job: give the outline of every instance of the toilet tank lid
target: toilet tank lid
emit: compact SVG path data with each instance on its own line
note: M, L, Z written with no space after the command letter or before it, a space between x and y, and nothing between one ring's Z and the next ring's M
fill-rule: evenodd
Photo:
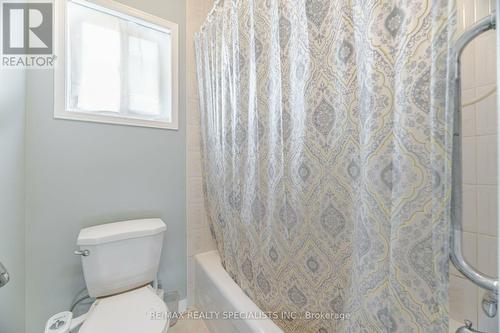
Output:
M155 235L165 231L166 227L165 223L159 218L152 218L150 219L143 219L133 220L111 223L85 228L80 231L77 242L77 245L95 245L122 240Z

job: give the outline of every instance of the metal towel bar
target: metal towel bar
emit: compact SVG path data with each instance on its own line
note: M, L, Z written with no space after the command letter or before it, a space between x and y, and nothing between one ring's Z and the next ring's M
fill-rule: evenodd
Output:
M456 268L465 276L477 285L498 295L498 281L494 278L486 275L478 271L465 260L462 249L462 184L461 160L462 156L461 147L462 134L461 121L461 84L460 61L461 55L466 46L475 38L486 31L496 28L496 14L494 13L477 23L462 34L455 44L452 51L452 59L450 87L455 97L450 103L450 110L454 116L454 128L453 151L454 164L452 174L453 182L451 210L451 241L450 258Z

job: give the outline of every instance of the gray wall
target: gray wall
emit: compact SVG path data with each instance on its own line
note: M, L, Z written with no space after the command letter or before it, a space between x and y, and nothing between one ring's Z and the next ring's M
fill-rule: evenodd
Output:
M11 276L11 282L0 290L0 333L17 333L24 332L24 300L25 296L24 289L25 278L24 251L24 142L25 120L25 75L23 70L0 70L0 260L7 268Z
M160 217L168 224L161 266L160 277L166 290L178 290L184 299L186 292L185 168L185 23L186 15L185 0L121 0L126 4L177 23L179 27L179 130L176 131L53 119L53 77L50 71L32 71L28 72L26 180L26 333L41 333L48 317L56 312L67 310L73 297L84 285L79 258L72 254L78 232L83 227L119 220L148 217Z

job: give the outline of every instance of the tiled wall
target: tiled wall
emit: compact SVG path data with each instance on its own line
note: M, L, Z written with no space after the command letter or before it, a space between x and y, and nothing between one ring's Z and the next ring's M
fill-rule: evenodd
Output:
M207 222L203 200L202 188L199 125L198 98L194 44L194 34L198 31L205 20L213 4L213 0L187 0L187 70L188 74L187 81L187 168L187 219L188 285L187 291L188 295L188 305L193 305L193 288L194 284L193 263L193 256L196 254L216 249L215 243L212 238Z
M497 130L496 93L487 98L463 109L463 225L463 238L465 257L474 267L491 276L497 276L497 215ZM496 84L496 48L495 33L491 31L480 36L467 47L462 57L462 103L466 103L475 100L494 88ZM450 271L450 316L461 323L465 318L473 321L475 327L484 332L493 333L499 332L496 320L487 318L481 308L481 302L484 292L462 276L453 266ZM468 27L494 10L494 0L458 0L459 25L461 30Z

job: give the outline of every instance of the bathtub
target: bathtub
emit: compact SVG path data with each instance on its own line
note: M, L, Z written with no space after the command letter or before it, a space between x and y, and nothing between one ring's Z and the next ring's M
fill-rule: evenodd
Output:
M258 307L240 288L231 278L222 266L219 255L217 251L212 251L199 254L195 256L195 302L196 308L206 316L211 318L205 318L204 322L211 333L284 333L271 319L228 319L222 315L225 313L262 313ZM464 324L450 318L449 332L453 333Z
M217 251L202 253L195 256L195 273L194 286L195 305L205 318L204 322L211 333L284 333L272 320L262 317L262 312L258 307L240 288L231 278L222 266L220 257ZM253 316L253 319L242 319L249 316ZM234 318L237 314L240 318Z
M464 326L464 323L462 322L457 321L451 318L449 320L449 333L455 333L460 327ZM473 327L476 328L477 330L477 327Z

